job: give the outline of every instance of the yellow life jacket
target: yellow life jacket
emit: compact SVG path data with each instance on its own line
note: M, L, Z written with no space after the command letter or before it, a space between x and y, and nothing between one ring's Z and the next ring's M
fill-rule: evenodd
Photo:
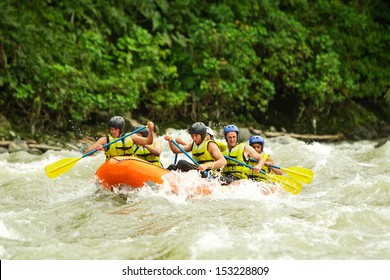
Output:
M223 172L226 176L230 174L238 178L243 179L247 179L247 173L249 168L239 164L231 160L227 159L227 165L223 168ZM228 156L234 159L243 163L247 163L247 161L244 156L244 151L247 144L243 143L237 145L230 150L228 149L223 152L223 156Z
M223 141L218 141L214 140L214 141L218 146L221 152L225 151L228 148L226 143Z
M247 172L248 178L256 180L266 180L266 179L265 175L260 172L256 172L252 170L254 169L248 169L248 174ZM248 165L253 166L253 167L257 165L259 163L254 159L250 158ZM270 173L271 169L268 167L264 165L263 166L261 170L268 174ZM260 154L264 160L264 163L268 158L269 156L270 155L263 152Z
M129 136L121 140L114 143L107 147L105 151L106 159L117 156L121 156L125 155L130 156L133 154L133 148L134 144L132 138ZM110 143L114 141L119 138L114 138L111 134L107 134L107 143Z
M204 140L203 142L198 145L194 142L193 141L192 148L192 153L193 159L199 163L200 164L210 162L214 162L215 160L215 158L209 153L208 149L208 145L211 141L212 142L216 143L212 140Z
M162 167L161 160L160 162L160 157L152 154L148 149L143 146L134 145L137 148L133 149L134 151L134 156L149 162L155 165ZM150 146L154 148L155 146L155 142L153 142Z

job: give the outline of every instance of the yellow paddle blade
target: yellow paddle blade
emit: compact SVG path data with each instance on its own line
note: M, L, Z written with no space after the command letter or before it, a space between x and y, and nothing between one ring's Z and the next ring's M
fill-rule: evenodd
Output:
M271 180L278 183L281 183L283 187L286 191L296 195L300 193L302 189L302 185L299 183L289 178L279 175L268 175L267 173L266 177Z
M81 156L77 158L64 158L46 166L45 169L46 175L51 179L63 174L70 170L77 162L79 160L83 157Z
M313 172L311 169L309 169L297 166L291 166L293 167L283 168L279 168L283 171L288 175L294 179L306 184L310 184L312 182L314 173Z

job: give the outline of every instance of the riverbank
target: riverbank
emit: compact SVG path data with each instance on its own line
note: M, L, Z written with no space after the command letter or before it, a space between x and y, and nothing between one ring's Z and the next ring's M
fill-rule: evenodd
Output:
M102 121L91 124L85 124L81 126L72 125L72 129L66 132L60 131L51 131L45 134L41 133L30 134L27 129L20 128L18 124L12 124L4 115L0 114L0 153L24 151L34 154L42 154L49 150L59 151L62 150L71 150L78 151L82 153L99 138L106 134L105 128L106 124ZM287 137L297 139L307 143L316 142L337 142L344 141L373 140L379 143L385 143L390 137L390 125L385 124L378 127L359 125L350 131L333 134L322 134L308 133L304 134L289 132L284 129L278 131L273 127L269 127L262 129L258 129L258 125L251 126L243 124L238 126L240 130L240 141L247 141L253 135L261 135L266 138ZM137 120L126 115L124 117L126 121L126 127L131 128L137 125L146 123L146 120ZM168 131L174 131L178 129L170 127L167 123L164 128L155 123L155 131L157 136L163 135ZM215 134L217 138L223 139L223 127L217 127L212 124L206 124L214 129ZM107 119L109 116L105 116L100 119Z
M44 153L49 150L57 151L66 150L71 150L83 153L91 145L95 142L97 138L102 136L105 132L96 132L95 137L89 136L85 136L81 138L77 139L74 135L70 134L66 136L61 135L41 137L41 142L31 139L26 139L12 132L9 139L5 140L5 139L0 140L0 153L12 153L21 151L25 151L29 153L39 155ZM302 134L273 131L263 131L252 128L240 128L240 137L241 141L247 141L251 135L259 134L266 138L275 138L280 137L297 139L307 143L318 142L323 142L327 143L332 142L351 141L355 141L357 140L347 139L344 134L340 133L332 135ZM388 136L376 139L379 147L390 140L390 134ZM223 138L222 129L214 131L218 138ZM177 131L173 128L168 128L167 131Z
M64 150L70 150L81 151L81 152L94 143L95 140L93 138L89 137L77 140L68 140L68 142L59 141L51 138L51 144L39 143L34 140L23 140L18 135L15 139L11 140L0 140L0 153L5 153L7 152L12 153L20 151L25 151L30 153L39 155L49 150L59 151ZM244 131L243 134L248 134L249 131L255 132L251 134L261 134L267 137L289 137L299 139L305 141L318 141L323 142L336 141L340 141L344 139L344 137L342 134L334 135L314 135L310 134L306 135L286 133L280 132L264 132L264 133L252 130L240 129ZM168 129L172 131L174 129Z

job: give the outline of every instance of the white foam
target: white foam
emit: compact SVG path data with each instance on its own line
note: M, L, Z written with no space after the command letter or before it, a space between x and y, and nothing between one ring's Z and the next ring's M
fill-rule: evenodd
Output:
M7 239L16 240L20 240L20 237L13 231L7 228L7 226L5 225L3 220L1 220L0 223L0 237Z

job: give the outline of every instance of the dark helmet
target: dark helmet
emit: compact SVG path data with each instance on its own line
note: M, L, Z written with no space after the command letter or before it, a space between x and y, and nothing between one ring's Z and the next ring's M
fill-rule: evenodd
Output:
M123 129L124 131L125 125L125 121L123 117L119 116L113 116L108 122L108 129L113 128L119 128L121 133L122 133Z
M200 134L203 141L204 137L205 139L207 129L205 124L201 122L196 122L188 129L189 134Z
M143 137L148 137L149 133L149 130L145 127L141 125L135 125L133 131L134 131L142 127L144 128L140 130L136 133L141 133Z
M239 134L239 130L237 126L233 125L228 125L226 126L225 126L223 131L225 139L226 139L226 134L229 132L236 132L237 134L237 139L238 141Z
M262 148L262 150L264 150L265 144L265 140L263 139L264 138L258 135L254 135L256 136L252 136L249 141L249 144L252 145L253 143L257 143L261 144Z

